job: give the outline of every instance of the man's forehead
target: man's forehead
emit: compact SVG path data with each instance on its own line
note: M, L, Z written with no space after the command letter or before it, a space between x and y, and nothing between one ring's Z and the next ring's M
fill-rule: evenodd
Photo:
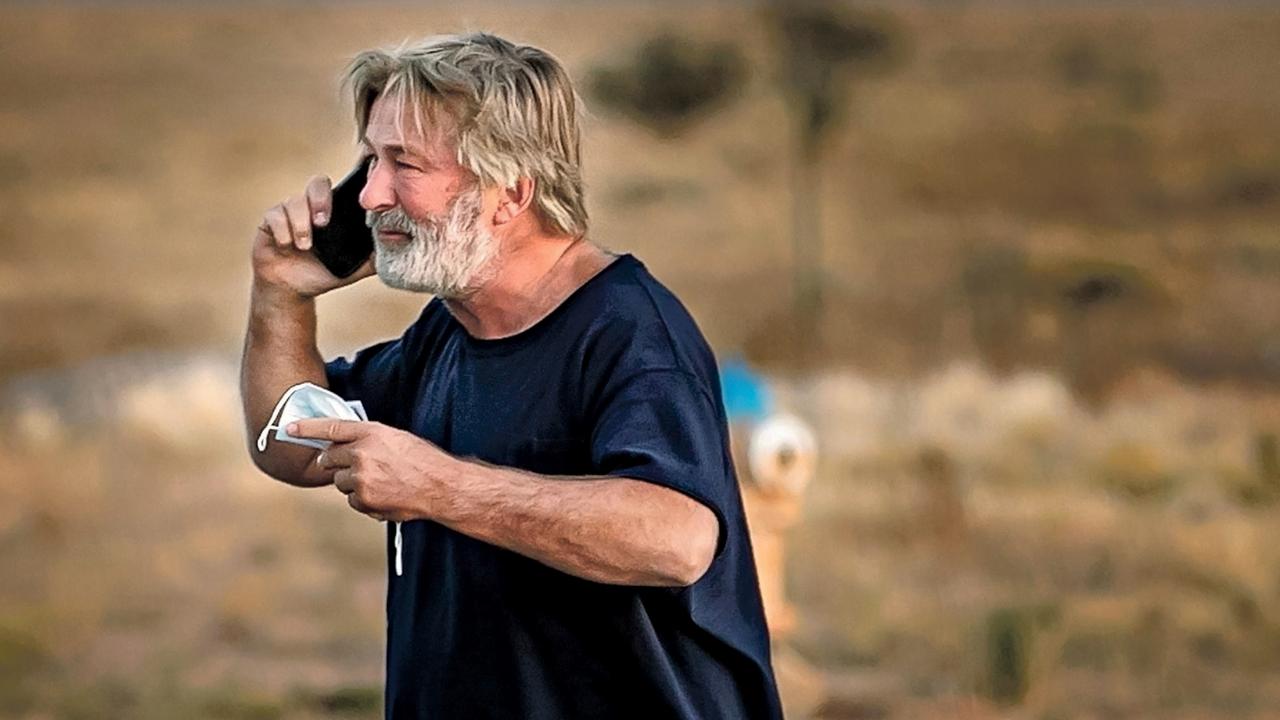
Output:
M417 117L409 103L400 102L396 96L388 97L384 96L376 99L372 105L364 140L374 146L382 146L394 150L407 150L411 152L428 153L447 139L446 129L433 121L433 116L441 113L431 113L423 109Z

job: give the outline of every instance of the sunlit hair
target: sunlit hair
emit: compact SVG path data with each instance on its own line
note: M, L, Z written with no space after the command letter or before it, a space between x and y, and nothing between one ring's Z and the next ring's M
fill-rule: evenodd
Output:
M421 134L425 118L444 131L456 147L458 163L471 171L485 186L510 187L522 176L535 180L534 205L546 230L575 237L585 235L587 224L580 160L579 110L581 103L565 70L553 56L535 47L518 45L488 33L428 37L415 43L404 42L396 48L366 50L358 54L347 68L344 85L349 87L353 96L358 142L366 132L373 102L384 94L395 103L397 129L403 137L401 118L406 101L412 109L417 131Z

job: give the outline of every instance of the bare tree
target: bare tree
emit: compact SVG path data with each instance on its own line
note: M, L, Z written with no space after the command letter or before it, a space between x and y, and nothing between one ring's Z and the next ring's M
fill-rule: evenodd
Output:
M778 0L766 8L766 20L779 42L780 80L793 118L792 225L795 277L795 308L798 317L811 317L822 304L821 165L832 138L845 119L855 84L896 67L906 53L898 26L888 14L851 10L830 2L796 2L792 0Z
M596 69L589 77L588 88L596 100L605 107L624 115L663 138L674 138L687 132L698 120L726 105L738 92L746 77L746 66L738 49L730 43L699 43L670 34L661 34L647 41L637 49L630 61L623 65Z

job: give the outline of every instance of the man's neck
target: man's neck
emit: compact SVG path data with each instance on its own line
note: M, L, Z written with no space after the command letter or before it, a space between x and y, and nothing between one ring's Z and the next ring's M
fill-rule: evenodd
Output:
M546 316L579 287L613 261L616 257L584 239L541 237L534 241L522 242L500 254L495 276L467 298L444 299L445 306L471 336L480 339L496 339L514 335L530 327Z

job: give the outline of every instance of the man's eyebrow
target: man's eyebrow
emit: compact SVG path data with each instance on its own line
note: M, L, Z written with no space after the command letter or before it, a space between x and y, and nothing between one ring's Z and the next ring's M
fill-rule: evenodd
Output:
M383 146L390 152L405 154L417 154L411 149L399 143L389 143ZM370 141L367 136L361 138L362 144L370 148L374 148L374 144Z

